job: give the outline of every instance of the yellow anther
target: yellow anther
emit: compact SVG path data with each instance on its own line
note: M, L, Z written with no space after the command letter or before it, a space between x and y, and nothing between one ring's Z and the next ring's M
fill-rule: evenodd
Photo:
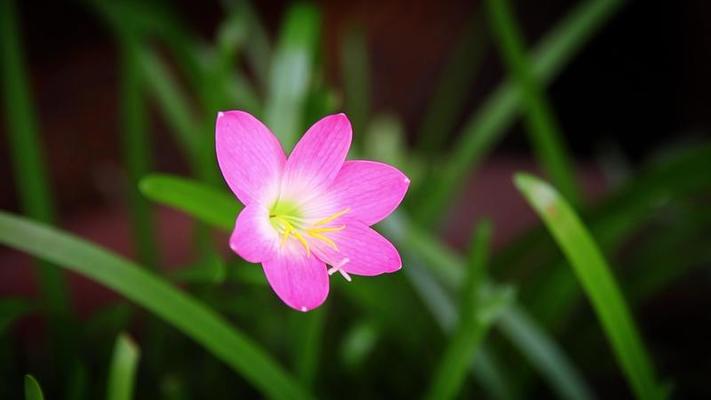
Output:
M313 224L316 226L324 225L347 213L350 212L350 208L347 208L335 213L332 215L320 220Z

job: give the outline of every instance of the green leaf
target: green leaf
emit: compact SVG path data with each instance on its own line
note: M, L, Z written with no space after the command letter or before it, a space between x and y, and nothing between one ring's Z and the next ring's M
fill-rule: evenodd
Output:
M465 263L457 254L448 249L432 237L410 223L403 212L396 212L380 225L389 236L399 247L408 259L406 273L442 328L446 331L452 330L455 314L453 301L438 282L454 292L458 289L464 277ZM506 308L500 311L497 327L532 364L562 398L573 399L587 399L592 397L578 371L554 341L528 317L525 311L512 302ZM473 366L482 384L489 384L489 366L482 365L475 359ZM498 298L502 289L489 283L483 287L482 302L488 302L487 298ZM425 260L430 268L425 271L415 260Z
M467 273L468 277L461 291L462 300L459 309L459 322L436 369L428 394L425 398L432 399L448 399L455 398L460 391L470 364L490 325L496 318L489 312L489 318L482 318L482 307L479 300L482 281L485 275L485 267L491 233L491 225L486 222L480 224L476 230L470 252L470 259Z
M642 399L650 399L659 398L662 394L661 386L655 381L653 367L617 284L600 250L571 207L558 193L554 188L537 178L524 174L516 174L515 184L542 219L567 258L594 307L617 358L636 396Z
M3 89L3 103L9 143L8 154L13 166L14 180L17 187L21 208L25 214L34 219L49 223L54 220L54 209L39 137L38 120L32 103L30 87L25 66L15 0L0 1L0 70ZM44 263L38 263L40 285L51 317L52 330L59 336L66 336L61 326L69 311L69 300L61 271Z
M29 375L25 375L24 382L25 400L43 400L44 398L40 385L37 381L33 376L28 374Z
M4 212L0 212L0 243L29 253L37 257L46 259L69 270L76 272L108 287L145 308L172 325L197 342L263 392L266 396L285 399L310 397L291 377L254 342L235 328L222 317L195 299L161 280L138 265L72 235Z
M266 123L279 139L285 150L289 151L294 145L303 125L302 116L307 95L312 76L312 70L318 42L320 22L320 16L318 11L313 5L306 3L295 3L287 12L281 29L279 41L272 60L269 90L265 108L265 117Z
M140 189L145 196L155 201L175 208L195 217L199 220L227 231L232 229L241 205L235 198L226 192L196 181L174 176L158 174L153 174L141 180Z
M150 141L147 132L147 121L145 113L146 105L138 55L138 45L137 40L132 34L125 34L120 39L120 61L121 65L120 108L122 123L122 132L123 156L128 173L128 201L135 244L141 262L154 269L157 265L158 257L154 236L151 205L141 195L138 189L138 180L149 172L151 161Z
M370 107L370 69L367 45L365 34L363 30L356 28L349 28L344 36L341 51L340 57L345 97L345 109L348 114L353 126L354 132L359 133L363 132L369 115Z
M439 81L435 91L428 104L418 134L418 149L421 154L437 152L444 146L445 140L452 132L466 104L467 98L476 79L483 61L488 39L485 28L485 24L478 8L469 21L465 31L455 47L439 77Z
M115 345L109 373L107 392L107 400L129 400L133 398L134 383L140 355L140 350L133 340L127 334L123 333L118 336Z
M508 81L501 85L477 111L469 118L462 131L461 138L453 147L443 168L433 172L431 183L418 199L415 218L429 226L434 223L464 179L472 173L475 166L503 135L518 113L521 101L521 93L512 82ZM571 60L574 55L613 14L623 2L619 0L588 0L577 6L559 24L546 34L532 54L531 60L534 76L543 84L550 83L563 67Z
M537 158L563 195L576 205L579 201L579 192L575 180L574 169L565 148L562 136L551 106L545 94L541 84L536 78L533 73L531 64L525 52L524 40L518 28L508 0L488 0L486 3L491 27L508 70L519 89L526 116L525 120L527 129Z
M24 299L16 298L5 298L0 300L0 335L2 335L12 324L17 319L30 312L35 308L31 303Z

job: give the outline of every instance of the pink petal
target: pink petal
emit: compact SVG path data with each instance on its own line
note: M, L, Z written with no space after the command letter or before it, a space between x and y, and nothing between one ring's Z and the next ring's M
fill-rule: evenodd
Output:
M231 189L242 203L246 205L254 201L262 201L271 196L276 196L279 186L279 182L286 160L284 153L278 140L265 125L248 113L241 111L227 111L218 114L216 125L216 151L219 166L226 181Z
M326 116L311 126L295 147L289 157L286 165L283 186L286 195L290 197L300 197L312 195L321 189L325 189L336 177L344 162L351 143L352 133L351 125L347 117L343 114Z
M272 288L282 301L294 309L305 312L321 305L325 300L329 291L329 278L325 264L312 254L307 256L299 244L291 241L281 250L276 252L273 258L262 263L266 277Z
M255 202L247 205L240 213L237 218L235 228L230 239L230 246L232 250L246 260L253 263L257 263L273 257L279 244L279 235L271 225L269 221L268 209L259 203Z
M402 201L409 186L410 180L399 170L389 165L377 162L356 160L358 161L346 161L331 187L327 190L334 205L332 208L344 209L349 208L348 217L357 219L369 225L373 225L388 216Z
M402 265L401 259L397 250L389 241L367 225L359 221L351 219L338 220L338 224L344 224L346 228L340 231L328 233L328 237L336 243L337 250L322 243L314 243L314 253L326 263L343 271L357 275L371 276L398 271Z

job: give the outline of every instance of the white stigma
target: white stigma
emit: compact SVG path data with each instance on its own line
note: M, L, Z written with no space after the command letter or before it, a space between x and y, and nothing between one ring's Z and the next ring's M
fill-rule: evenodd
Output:
M338 272L349 282L353 281L352 280L349 274L341 268L350 261L348 258L345 258L339 262L338 265L334 266L328 270L328 274L331 275L336 272Z

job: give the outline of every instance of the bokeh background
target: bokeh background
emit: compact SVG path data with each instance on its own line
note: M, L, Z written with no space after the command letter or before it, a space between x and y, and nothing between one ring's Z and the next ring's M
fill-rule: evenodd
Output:
M704 21L711 11L707 1L463 1L235 2L99 1L46 2L2 0L3 113L0 128L0 209L46 222L144 265L154 274L216 310L278 362L307 392L322 398L408 398L434 392L444 370L459 379L446 396L497 398L626 398L641 394L631 388L589 300L553 239L511 180L516 172L525 170L550 180L572 203L602 249L639 330L659 381L674 398L707 398L711 393L706 381L711 372L709 272L711 241L710 187L711 26ZM267 288L258 266L246 264L228 251L227 233L159 201L164 187L144 179L157 173L188 178L224 193L211 148L217 110L245 109L260 117L281 136L298 135L322 115L344 111L353 123L357 156L392 163L405 171L414 181L402 209L382 231L403 251L404 271L376 278L356 278L350 285L335 280L328 305L304 316L289 310ZM23 374L36 377L48 398L94 399L110 394L115 339L123 331L140 351L133 394L138 398L222 398L274 396L149 311L92 279L65 271L53 278L37 272L43 266L24 254L4 246L0 251L0 398L23 398ZM464 345L466 291L451 289L440 271L465 266L476 227L491 233L486 272L492 285L475 286L475 291L494 290L495 301L478 343ZM67 281L63 307L38 282L55 279ZM468 360L455 362L442 355L461 345ZM501 310L513 305L526 315L517 320ZM448 273L459 284L465 272Z

